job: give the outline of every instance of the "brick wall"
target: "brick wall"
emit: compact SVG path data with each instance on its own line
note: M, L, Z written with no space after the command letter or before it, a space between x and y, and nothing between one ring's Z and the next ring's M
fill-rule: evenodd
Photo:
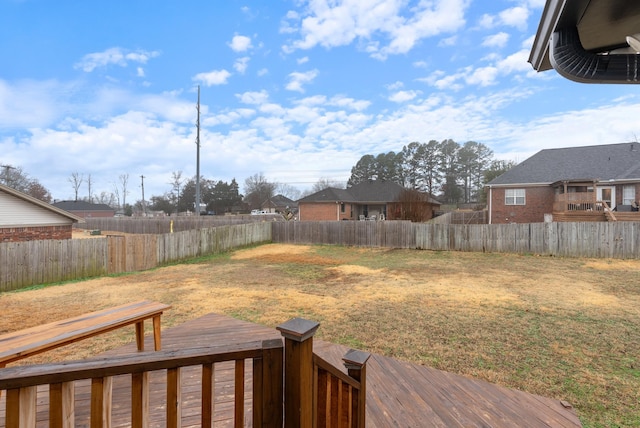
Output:
M29 227L0 228L0 242L19 242L35 240L51 240L72 239L72 225L66 225L64 226L51 226Z
M345 203L345 208L344 212L341 212L340 205L334 202L328 203L299 203L299 219L302 221L331 221L347 219L352 220L351 214L352 210L351 204Z
M525 197L525 205L505 205L505 188L493 188L491 191L491 223L496 224L521 223L535 223L544 221L544 214L551 214L553 211L554 191L552 187L534 187L526 188Z

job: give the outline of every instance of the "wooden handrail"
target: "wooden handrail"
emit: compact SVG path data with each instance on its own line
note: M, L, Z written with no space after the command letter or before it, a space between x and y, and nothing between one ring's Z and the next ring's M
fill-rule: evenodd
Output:
M11 367L0 370L0 390L7 390L6 428L35 426L36 404L36 388L40 385L49 385L50 393L49 418L51 427L71 427L74 423L73 383L78 380L91 379L91 427L110 427L111 385L113 376L130 374L132 379L132 427L145 426L149 416L148 390L149 372L167 369L167 427L180 427L181 402L180 385L180 372L183 367L194 366L203 366L203 377L213 375L213 364L228 361L236 361L236 405L244 406L244 360L253 359L253 426L282 427L282 374L283 346L280 338L244 344L157 352L52 364ZM202 402L208 404L211 410L202 414L202 427L211 427L213 383L210 379L207 383L203 381ZM235 426L244 426L244 409L236 410Z
M319 326L317 323L297 318L277 327L285 338L285 427L326 427L365 428L366 376L366 363L370 355L366 352L350 350L343 359L348 375L312 351L313 337Z

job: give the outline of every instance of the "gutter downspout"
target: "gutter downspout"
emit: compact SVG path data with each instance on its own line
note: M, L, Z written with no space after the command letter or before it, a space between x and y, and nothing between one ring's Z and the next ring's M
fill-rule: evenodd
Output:
M492 224L492 186L490 185L488 186L489 190L489 209L488 224Z
M551 37L549 45L549 58L553 67L559 74L568 79L576 82L585 83L640 84L640 54L597 54L585 50L581 43L577 27L571 27L556 30Z

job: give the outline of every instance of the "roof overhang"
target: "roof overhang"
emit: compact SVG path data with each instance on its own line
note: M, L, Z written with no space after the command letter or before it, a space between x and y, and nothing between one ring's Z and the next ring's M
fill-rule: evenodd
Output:
M535 70L544 71L554 68L561 74L569 79L585 83L640 83L640 79L636 78L640 67L640 56L633 50L628 49L627 37L640 33L640 0L547 0L530 54L529 61Z
M0 184L0 191L11 195L15 197L23 200L60 215L65 217L71 220L76 223L87 223L84 219L69 212L56 207L52 205L31 196L16 190L10 187Z

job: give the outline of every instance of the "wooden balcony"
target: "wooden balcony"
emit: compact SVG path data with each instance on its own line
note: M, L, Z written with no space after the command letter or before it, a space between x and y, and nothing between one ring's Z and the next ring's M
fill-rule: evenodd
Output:
M592 222L615 221L640 221L640 212L636 211L619 211L611 210L607 202L603 201L597 200L595 192L573 192L571 193L557 194L554 201L553 210L553 220L560 222Z
M312 339L317 324L302 320L285 323L278 330L214 314L210 314L163 331L163 351L137 353L136 343L102 354L99 359L39 366L17 366L0 370L0 389L6 389L0 399L0 427L80 426L109 427L147 426L151 427L250 426L334 427L349 426L367 426L505 427L582 426L573 409L566 403L374 354L350 351L346 347Z

